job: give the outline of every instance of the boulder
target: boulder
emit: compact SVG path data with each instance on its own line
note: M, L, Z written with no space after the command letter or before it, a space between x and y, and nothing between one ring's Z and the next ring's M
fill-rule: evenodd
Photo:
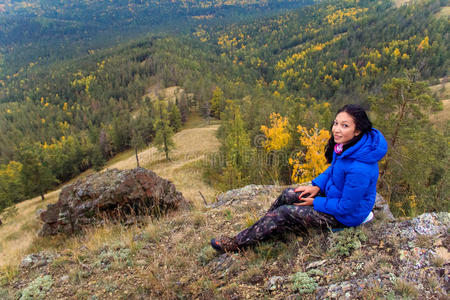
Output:
M56 258L53 254L45 252L40 252L38 253L34 253L26 256L21 262L19 266L23 269L30 269L43 267L47 265L52 262Z
M137 168L130 170L123 170L113 169L91 175L72 184L65 186L62 190L57 203L48 205L47 210L40 213L40 218L44 223L40 232L41 236L53 235L59 233L73 234L88 225L101 223L107 220L118 220L126 222L136 219L136 216L150 215L158 217L170 210L175 210L181 207L187 208L189 204L180 192L177 192L173 183L158 176L152 171L142 168Z
M217 208L223 206L234 206L247 204L253 201L258 197L272 197L274 202L278 194L282 192L284 188L293 187L296 186L288 186L264 185L258 185L252 184L244 187L228 191L217 196L216 201L208 206L212 208ZM394 217L391 212L387 203L381 195L377 194L373 212L376 217L380 216L389 221L394 221ZM305 183L306 185L310 185L310 183Z

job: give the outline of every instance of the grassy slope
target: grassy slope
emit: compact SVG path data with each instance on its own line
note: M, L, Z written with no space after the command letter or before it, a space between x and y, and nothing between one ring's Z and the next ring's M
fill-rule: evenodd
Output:
M177 133L174 137L176 148L170 156L171 162L165 161L164 156L153 147L144 150L139 153L141 166L151 169L159 175L174 182L178 190L182 192L184 196L192 201L196 207L202 205L203 201L199 193L199 190L209 202L213 201L217 192L202 181L202 174L196 164L207 158L208 154L217 151L219 144L215 134L218 124L209 124L194 113L185 125L185 129ZM18 263L25 253L29 252L30 245L37 240L36 233L41 225L35 216L38 209L44 209L46 205L57 201L60 189L47 193L44 202L38 197L17 204L18 214L14 218L5 221L0 228L0 267ZM137 167L133 151L127 151L110 160L106 168L113 168L124 169ZM88 170L73 181L93 173L92 169Z
M438 99L442 101L443 105L443 110L436 113L430 116L430 120L434 123L436 127L444 131L446 130L446 125L450 120L450 82L443 82L443 79L441 79L441 83L430 87L431 91L435 94Z

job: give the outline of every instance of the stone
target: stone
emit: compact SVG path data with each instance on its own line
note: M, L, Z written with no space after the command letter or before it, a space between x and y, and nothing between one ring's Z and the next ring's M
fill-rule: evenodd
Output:
M39 233L42 236L54 235L59 233L72 234L81 231L85 226L102 223L106 220L121 221L125 224L135 222L137 216L150 215L158 217L171 210L175 210L179 208L188 208L190 204L171 182L158 176L152 171L142 168L137 168L130 170L123 170L113 169L91 175L72 184L63 187L57 203L48 205L46 210L39 215L44 224Z
M230 190L224 193L218 195L215 202L209 205L210 208L215 208L223 206L228 206L239 205L245 202L251 201L255 199L259 196L266 196L268 197L274 194L281 193L283 189L290 187L296 187L294 186L289 186L265 185L258 185L252 184L238 189ZM388 204L385 200L381 195L377 194L373 210L374 216L376 217L381 214L389 221L394 221L395 219L389 208ZM311 182L302 184L303 185L311 185ZM275 201L276 197L271 200Z
M450 213L444 212L439 213L426 213L419 216L415 218L411 221L411 225L413 226L415 231L419 234L424 235L429 235L434 236L441 233L443 225L448 227L450 223Z
M233 256L226 253L224 253L212 260L208 265L210 269L213 273L219 273L217 272L227 271L230 266L232 265L235 260Z
M24 269L31 269L43 267L47 265L53 261L55 257L53 254L45 252L38 252L40 253L35 253L28 255L24 258L22 260L19 266Z
M241 188L228 191L217 196L216 200L217 201L209 205L211 208L215 208L228 205L229 206L238 204L244 201L252 200L261 195L270 195L273 191L281 189L279 186L271 185L258 185L252 184Z
M395 219L392 213L389 208L387 201L379 194L377 192L373 211L374 215L376 216L380 214L383 214L387 220L392 221L396 220Z
M280 276L274 276L270 277L267 283L267 290L272 291L274 291L278 289L288 281L288 277Z
M319 260L321 261L316 261L309 264L308 265L306 268L306 270L307 270L321 266L327 262L327 260Z

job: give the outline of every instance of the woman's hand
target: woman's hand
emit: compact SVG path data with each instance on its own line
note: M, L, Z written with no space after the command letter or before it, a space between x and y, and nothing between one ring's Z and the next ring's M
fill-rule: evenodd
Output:
M306 198L302 198L300 199L304 202L298 203L294 203L294 205L301 206L309 206L313 205L314 198L313 197L310 197Z
M299 199L305 201L305 200L310 198L312 199L317 195L320 190L321 189L317 186L299 186L293 191L297 192L301 192L300 196L299 194ZM302 197L307 194L309 194L308 197L309 198L302 198ZM311 200L311 204L308 205L312 205L312 201Z

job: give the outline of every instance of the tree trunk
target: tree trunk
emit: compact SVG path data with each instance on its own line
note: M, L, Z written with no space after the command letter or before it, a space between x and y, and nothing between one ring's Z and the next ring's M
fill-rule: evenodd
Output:
M138 149L136 145L135 148L135 154L137 165L137 167L140 167L139 162L138 153Z

